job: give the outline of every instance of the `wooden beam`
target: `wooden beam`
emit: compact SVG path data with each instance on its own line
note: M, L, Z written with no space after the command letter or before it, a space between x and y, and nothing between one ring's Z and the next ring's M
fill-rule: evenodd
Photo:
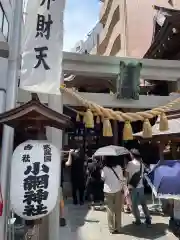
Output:
M127 62L133 60L139 60L142 64L141 78L145 79L156 80L177 81L180 75L180 61L168 60L141 59L136 59L120 57L106 56L90 55L73 53L69 52L63 52L63 69L64 73L83 76L92 76L111 79L115 80L120 70L119 65L121 60Z

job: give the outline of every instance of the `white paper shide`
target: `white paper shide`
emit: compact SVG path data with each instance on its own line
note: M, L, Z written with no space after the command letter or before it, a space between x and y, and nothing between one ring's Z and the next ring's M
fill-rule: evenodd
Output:
M10 193L12 209L16 214L24 219L28 220L32 220L41 218L45 216L51 212L55 206L57 201L58 195L60 173L59 169L60 159L60 154L57 148L47 141L40 141L30 140L32 141L27 141L19 145L15 150L12 157L11 184L11 191Z
M62 59L63 37L63 26L64 0L32 0L28 1L26 14L25 25L22 47L22 62L21 71L20 88L28 91L35 92L45 93L50 94L60 94L59 88L60 84L60 80L62 73Z

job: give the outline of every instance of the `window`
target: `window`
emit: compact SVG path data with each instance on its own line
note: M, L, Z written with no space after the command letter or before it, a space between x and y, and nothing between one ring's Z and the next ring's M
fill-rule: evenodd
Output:
M6 15L3 8L1 2L0 4L0 29L4 36L6 40L8 40L9 32L9 23Z
M121 35L119 34L115 40L112 47L110 54L110 56L114 56L120 51L121 47Z

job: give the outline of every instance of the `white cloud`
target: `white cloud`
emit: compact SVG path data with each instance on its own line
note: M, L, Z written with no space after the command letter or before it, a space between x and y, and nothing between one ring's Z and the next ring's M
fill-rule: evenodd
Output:
M70 51L74 46L77 41L82 40L83 40L86 35L95 25L99 18L99 0L66 0L65 14L64 27L64 50L66 51Z

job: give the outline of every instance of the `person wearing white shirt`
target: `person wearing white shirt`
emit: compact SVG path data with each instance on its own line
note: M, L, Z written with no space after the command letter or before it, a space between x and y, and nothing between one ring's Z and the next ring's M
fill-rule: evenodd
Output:
M108 156L106 156L105 166L102 170L101 174L102 178L104 181L104 190L105 196L107 203L107 215L109 231L113 234L114 233L120 233L121 231L121 216L122 210L123 198L122 193L124 185L124 181L122 168L115 162L117 161L114 157Z
M145 223L148 225L152 224L151 223L151 219L149 211L147 206L145 197L144 193L143 176L145 167L144 166L141 160L141 157L139 151L135 149L133 149L130 151L132 155L132 161L130 161L127 165L126 169L126 173L128 180L129 184L132 179L133 176L139 172L140 172L139 176L139 180L137 183L136 187L129 185L130 192L131 196L132 204L132 211L135 218L135 220L133 223L137 225L141 224L139 208L138 207L139 204L141 204L146 220Z

